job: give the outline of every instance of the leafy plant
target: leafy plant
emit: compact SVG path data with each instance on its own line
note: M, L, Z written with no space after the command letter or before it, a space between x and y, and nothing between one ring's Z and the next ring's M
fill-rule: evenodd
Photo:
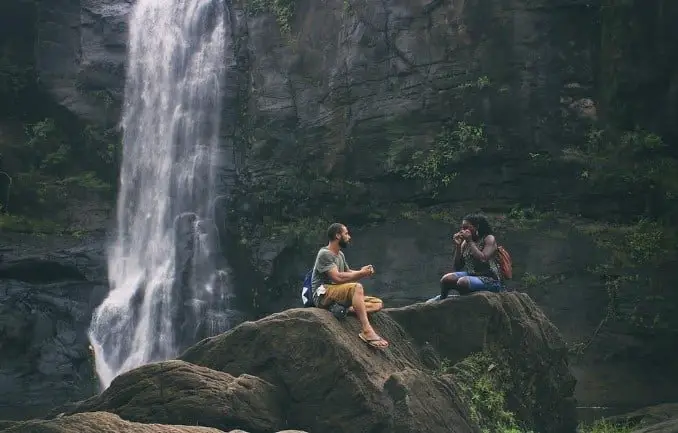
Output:
M246 7L249 14L253 16L263 13L271 13L275 16L281 30L284 34L291 35L291 26L295 11L295 0L249 0Z
M446 187L456 178L457 174L453 169L454 165L459 163L468 157L477 154L486 148L487 140L483 127L469 124L462 121L457 123L454 129L445 128L439 133L433 146L428 149L415 151L411 158L412 162L395 168L396 172L406 179L412 179L421 182L426 190L431 192L433 196L437 196L442 188Z
M595 422L589 425L585 424L581 424L577 430L581 433L629 433L633 430L632 427L624 424L616 424L608 421L604 419Z
M525 272L522 277L521 280L522 285L527 288L537 287L545 283L551 279L551 277L547 275L537 275L527 272Z
M0 231L41 234L60 234L64 232L64 227L54 221L30 218L25 216L9 214L0 214Z
M563 159L580 165L579 179L587 183L587 187L593 192L617 197L624 200L628 211L658 219L671 216L678 208L678 160L671 153L661 137L653 133L640 129L619 132L613 130L592 128L587 134L583 143L578 146L568 148L563 151Z
M518 433L522 431L515 418L514 414L507 410L506 399L509 383L506 379L511 376L507 366L501 362L490 348L471 355L455 365L450 365L449 361L443 360L440 369L442 373L453 373L462 393L461 397L468 404L471 419L478 424L484 433Z

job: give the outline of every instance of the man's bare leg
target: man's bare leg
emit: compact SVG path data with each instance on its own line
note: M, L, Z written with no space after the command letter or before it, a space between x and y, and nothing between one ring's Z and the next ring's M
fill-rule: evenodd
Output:
M368 314L380 311L383 307L383 302L369 302L365 304L366 306L366 311Z
M383 309L383 302L379 301L380 302L365 302L365 306L367 314L369 314L377 312ZM354 313L355 311L353 307L354 306L350 306L347 311L350 313Z
M375 347L384 348L388 346L388 342L380 337L374 330L371 325L367 316L367 309L364 300L364 290L361 284L356 284L354 290L352 301L352 306L360 323L361 323L363 336L368 340L376 340L369 343Z

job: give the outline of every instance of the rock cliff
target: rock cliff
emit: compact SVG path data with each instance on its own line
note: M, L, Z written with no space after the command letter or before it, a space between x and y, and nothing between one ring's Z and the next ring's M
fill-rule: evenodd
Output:
M505 215L512 209L521 222L524 207L555 208L580 215L615 219L647 213L658 198L629 192L624 183L614 195L604 195L581 179L589 173L563 156L565 148L584 141L584 134L597 118L618 121L624 128L651 127L667 137L675 137L676 77L671 42L675 40L676 3L663 0L651 4L634 0L618 7L607 1L567 0L387 0L379 2L360 0L228 0L230 24L223 115L224 183L230 186L231 201L220 210L219 220L235 274L239 302L261 315L294 305L299 278L311 264L312 252L323 239L316 239L330 220L342 220L359 230L359 247L348 257L352 263L377 262L378 276L369 289L399 305L422 299L434 292L437 275L446 269L445 234L467 210L479 208ZM21 107L57 104L66 123L81 136L81 120L108 128L118 123L124 83L127 22L133 2L125 0L4 1L0 14L2 36L14 31L13 50L21 54L21 65L31 65L39 82L40 99L25 98ZM589 269L607 266L590 231L542 224L501 232L514 253L522 285L563 330L569 341L586 340L605 314L609 279L621 273L617 268L602 277ZM579 393L586 403L636 405L637 395L678 397L664 377L622 359L617 371L608 364L627 357L653 365L668 358L656 355L675 339L674 314L663 301L660 316L670 321L659 330L626 329L626 324L602 332L599 353L575 371L587 388ZM634 377L640 370L653 377L620 390L619 377ZM657 308L632 305L628 310L648 310L642 320L653 321ZM671 299L672 291L659 289L648 297Z
M522 0L509 2L477 1L398 1L376 2L335 0L319 3L307 0L254 0L230 2L229 72L224 92L224 144L233 156L238 176L251 194L260 194L269 188L270 211L283 212L286 206L293 208L301 191L308 206L339 193L364 205L366 196L372 201L404 201L423 198L421 190L407 181L420 175L416 164L404 171L400 170L414 155L422 167L426 160L416 157L436 143L450 142L450 133L464 134L465 147L450 143L448 164L473 155L477 181L443 194L438 200L500 199L506 202L540 200L554 193L553 183L543 181L528 188L516 188L526 175L545 173L542 166L526 160L529 153L544 155L561 151L559 132L563 111L586 119L595 113L590 100L594 78L590 67L597 14L595 5L585 1ZM38 78L57 102L80 117L98 122L117 121L124 80L127 20L132 5L126 0L63 0L38 5L36 64ZM481 161L502 158L501 168L483 169ZM433 173L432 184L444 180ZM398 181L404 188L392 187Z

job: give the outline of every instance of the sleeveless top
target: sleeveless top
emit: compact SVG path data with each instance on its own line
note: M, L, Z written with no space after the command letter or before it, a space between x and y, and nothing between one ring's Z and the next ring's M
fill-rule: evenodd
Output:
M498 262L498 257L496 251L488 261L484 262L476 258L471 252L469 245L465 244L461 251L463 262L463 270L470 275L479 277L481 280L488 279L486 280L502 281L501 274ZM484 247L484 239L476 243L479 249L482 251Z

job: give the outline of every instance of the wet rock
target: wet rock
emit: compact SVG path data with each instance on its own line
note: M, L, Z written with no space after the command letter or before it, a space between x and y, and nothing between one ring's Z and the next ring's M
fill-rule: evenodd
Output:
M4 418L24 418L38 415L52 407L70 400L78 400L97 392L98 386L86 332L93 310L107 290L106 286L85 282L57 283L37 286L15 281L3 281L0 294L0 385L3 391L0 395L0 412Z
M89 325L93 309L101 302L108 289L103 270L104 264L101 242L83 246L38 253L25 244L16 244L16 248L9 247L0 266L0 390L0 418L19 419L40 416L53 407L71 400L81 400L97 392L98 386L86 332Z

